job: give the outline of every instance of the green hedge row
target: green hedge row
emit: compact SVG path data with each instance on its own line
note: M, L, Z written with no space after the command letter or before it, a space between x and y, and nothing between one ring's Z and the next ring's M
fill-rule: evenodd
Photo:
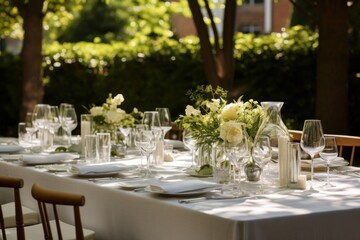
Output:
M91 104L102 104L109 93L123 93L125 100L121 107L130 112L134 106L143 111L165 106L170 108L173 119L184 112L185 107L189 102L185 92L200 84L207 84L203 70L203 66L200 57L198 39L193 37L189 37L180 41L164 38L153 40L145 38L141 39L135 39L127 43L119 42L108 44L78 43L74 44L60 44L56 43L44 47L44 75L45 91L44 102L56 105L62 102L76 103L77 113L84 113ZM304 119L313 116L314 105L317 35L301 27L294 27L282 33L276 33L266 36L259 37L249 34L240 34L236 35L235 48L236 67L235 74L235 89L231 95L235 98L243 95L245 99L285 101L282 111L283 118L289 128L300 129ZM1 105L2 113L0 131L1 135L16 135L16 124L18 120L19 100L21 93L21 72L19 60L16 56L0 54L0 76L5 85L1 90L3 101L9 103ZM360 55L352 54L350 65L350 97L351 109L355 109L360 100L356 91L360 90L359 81L354 74L360 70L355 61ZM351 119L352 133L360 136L360 113L351 110ZM10 102L6 99L12 98Z

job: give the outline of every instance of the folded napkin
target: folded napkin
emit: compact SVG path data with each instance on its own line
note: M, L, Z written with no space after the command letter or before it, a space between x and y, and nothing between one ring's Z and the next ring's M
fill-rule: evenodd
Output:
M73 166L70 171L76 174L80 174L82 175L86 174L105 173L114 173L129 169L132 167L126 166L117 165L109 164L101 164L103 165L97 164L99 165L79 165Z
M165 144L172 145L173 145L173 148L176 149L185 148L185 147L182 141L177 140L165 139Z
M43 164L58 163L67 160L72 160L80 157L79 154L71 153L55 153L45 154L39 153L41 154L32 154L22 155L22 160L24 164L32 165L39 164Z
M208 189L213 189L217 188L222 186L221 185L215 183L198 180L185 180L187 181L168 182L164 182L154 183L149 186L150 190L155 192L166 193L183 193L187 192L203 190Z
M334 160L330 161L330 166L334 165L335 166L342 165L346 165L347 161L343 160L345 159L341 157L336 157ZM314 158L314 166L317 167L326 167L327 165L326 161L324 159L318 158ZM311 160L305 159L307 160L301 160L303 166L311 166Z
M1 144L0 147L0 152L2 153L6 153L17 152L23 150L23 147L22 147L18 145L8 144L10 145L5 144Z

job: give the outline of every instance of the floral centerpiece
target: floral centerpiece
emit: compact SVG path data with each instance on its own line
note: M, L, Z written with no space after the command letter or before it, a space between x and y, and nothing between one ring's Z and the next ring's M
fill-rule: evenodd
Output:
M243 101L241 97L234 101L230 102L227 101L227 91L218 86L215 90L209 85L207 86L199 86L193 91L189 91L190 100L194 101L194 105L188 105L185 110L185 115L180 115L176 121L181 127L190 131L192 135L197 141L197 145L200 150L198 162L199 168L198 173L206 165L211 164L211 155L209 152L215 147L225 141L231 142L235 142L240 138L242 134L246 134L251 145L254 139L264 116L264 111L257 101L251 99L247 101ZM239 127L238 123L242 123L244 127ZM204 154L205 150L209 153Z
M109 132L112 134L120 127L133 127L141 121L142 117L142 112L138 111L135 107L132 112L128 113L119 107L124 100L123 94L118 94L113 98L111 92L105 102L100 106L92 106L89 111L93 119L93 128L94 132Z
M190 91L186 94L190 95L190 100L195 101L194 105L188 105L185 110L185 115L180 115L176 122L182 127L191 131L193 136L197 141L197 145L209 145L231 139L224 139L227 138L232 138L236 139L236 134L243 134L240 129L233 129L238 125L230 123L235 122L239 122L243 123L250 142L253 142L264 115L264 111L257 101L251 99L246 102L242 101L242 96L235 101L228 103L227 98L227 91L218 86L215 90L209 85L207 86L198 86L195 91Z

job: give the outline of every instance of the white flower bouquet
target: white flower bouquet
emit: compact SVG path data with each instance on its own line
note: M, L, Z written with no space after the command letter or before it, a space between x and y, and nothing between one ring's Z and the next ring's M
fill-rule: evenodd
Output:
M215 90L209 85L207 86L198 86L195 91L189 91L190 100L194 101L195 105L188 105L185 110L185 115L180 115L176 122L182 127L191 131L193 136L197 141L197 145L209 145L227 140L228 141L236 141L243 134L247 134L251 142L255 137L262 120L264 113L262 108L257 101L251 100L243 102L241 96L238 100L228 103L227 100L227 91L218 86ZM244 124L246 133L244 133L239 126L239 122Z
M128 113L119 107L124 100L123 94L118 94L113 98L111 92L105 102L102 106L92 106L89 111L93 119L94 132L108 132L113 133L117 128L122 127L132 127L139 122L142 118L142 112L138 111L135 107L132 112L133 113Z

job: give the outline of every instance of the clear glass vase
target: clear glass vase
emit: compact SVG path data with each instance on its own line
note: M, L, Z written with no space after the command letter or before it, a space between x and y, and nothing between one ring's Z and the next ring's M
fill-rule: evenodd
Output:
M267 136L270 140L270 144L272 148L272 155L271 160L274 162L278 162L278 140L280 136L289 136L288 130L281 117L281 109L283 105L283 102L261 102L261 105L265 111L265 115L262 122L256 135L255 140L261 136Z

